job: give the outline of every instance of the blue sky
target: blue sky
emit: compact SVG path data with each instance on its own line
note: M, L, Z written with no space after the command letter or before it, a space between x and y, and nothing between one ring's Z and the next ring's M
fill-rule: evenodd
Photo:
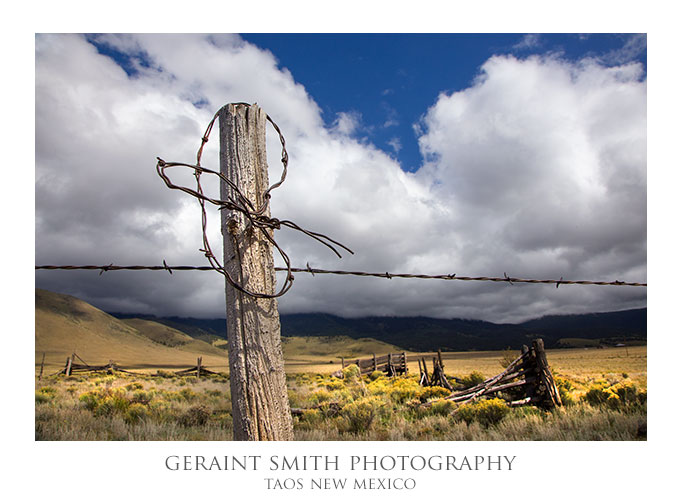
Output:
M418 273L577 279L647 282L647 72L645 35L502 35L154 34L36 35L36 263L89 264L204 264L197 203L164 187L154 169L156 157L192 163L202 134L213 113L227 102L256 102L279 124L290 154L289 175L271 201L273 215L338 239L356 252L340 260L313 241L283 230L277 239L298 267ZM293 289L280 299L280 312L328 312L344 316L415 315L518 321L547 314L618 310L646 306L646 289L513 286L315 276L298 275ZM36 272L36 286L75 295L108 310L216 318L224 313L222 276L193 274ZM275 134L268 133L270 178L279 177L279 145ZM217 214L209 214L210 238L215 251L221 243ZM217 168L216 138L206 145L203 165Z
M332 126L339 112L352 111L359 115L360 123L356 135L395 155L404 170L415 171L421 164L421 157L414 129L427 108L433 104L440 93L451 93L470 86L485 61L494 54L513 54L521 57L552 52L574 61L589 56L598 58L615 57L632 37L626 34L334 34L241 34L244 39L272 52L281 67L289 70L320 106L326 123ZM643 36L634 45L632 59L642 62L646 70L646 42Z

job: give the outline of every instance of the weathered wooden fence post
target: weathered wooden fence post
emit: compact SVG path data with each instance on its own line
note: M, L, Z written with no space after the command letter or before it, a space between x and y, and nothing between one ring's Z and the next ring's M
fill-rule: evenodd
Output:
M39 380L41 380L43 375L44 366L45 356L45 352L43 352L41 364L40 369Z
M421 357L421 361L425 378L426 385L428 385L430 377L429 376L426 364L424 357Z
M200 378L201 376L202 358L200 355L197 359L197 367L196 374L197 378Z
M293 424L288 398L281 345L279 313L276 299L254 298L235 289L226 281L227 336L229 354L234 440L293 440ZM267 117L257 105L230 104L219 110L220 146L220 172L233 182L257 208L264 204L263 196L269 185L267 167L265 133ZM243 214L223 208L221 212L221 226L223 238L224 267L228 273L250 291L274 294L276 283L272 246L259 230L250 227ZM232 189L225 183L221 183L221 200L236 199Z
M74 357L72 354L67 360L65 370L65 374L66 376L70 376L71 374L71 370L73 362Z
M536 339L532 343L536 359L537 376L540 381L537 385L537 389L543 405L548 408L562 406L560 395L555 383L547 361L544 347L544 343L542 339Z

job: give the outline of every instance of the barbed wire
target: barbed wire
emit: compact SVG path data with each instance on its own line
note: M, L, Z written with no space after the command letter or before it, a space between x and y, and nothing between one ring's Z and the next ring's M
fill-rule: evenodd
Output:
M291 288L294 280L293 273L325 274L382 278L389 279L398 278L498 282L510 283L554 284L558 288L561 284L646 287L647 283L639 283L619 281L566 280L561 279L532 279L511 277L504 273L504 277L473 276L461 276L454 274L429 275L425 274L331 270L312 268L308 263L305 269L292 267L289 257L274 239L272 231L285 226L303 233L326 246L341 259L341 255L336 247L342 248L352 254L351 249L323 234L304 229L292 221L278 219L268 215L270 192L282 185L286 178L288 166L288 156L285 139L276 123L266 113L266 119L274 128L278 135L282 146L281 159L283 168L280 180L273 184L263 193L261 206L257 207L240 189L235 183L222 173L202 167L201 160L204 147L208 141L215 122L223 110L230 105L251 107L251 104L240 102L226 105L216 112L207 127L197 153L196 164L190 164L178 162L167 162L157 156L157 172L169 188L182 191L196 198L200 203L202 219L203 248L199 250L204 253L209 262L209 266L169 266L164 259L163 265L154 266L134 265L47 265L34 266L36 270L99 270L101 274L110 271L129 270L133 271L146 270L154 271L165 270L171 274L175 271L219 271L233 287L250 296L260 298L273 298L281 296ZM286 267L274 267L275 271L286 272L285 280L279 292L271 294L250 291L240 284L231 276L212 251L207 235L207 215L205 206L207 202L217 206L219 210L227 209L244 215L249 225L261 232L264 238L274 246L282 258ZM233 195L227 199L215 199L205 195L200 180L202 174L210 174L219 177L227 186ZM182 167L194 170L197 187L193 189L174 184L166 173L167 168ZM241 164L238 142L235 142L236 163Z
M274 298L282 296L290 289L293 283L293 276L289 257L274 239L272 231L283 226L299 231L328 247L341 259L341 255L336 247L342 248L352 254L351 249L323 234L304 229L290 220L281 220L268 215L270 192L282 185L286 178L288 166L288 156L285 139L280 129L270 116L266 114L266 119L274 128L278 135L282 146L281 159L283 168L280 180L263 192L261 206L257 207L240 189L237 185L224 174L201 166L201 159L204 146L208 142L214 123L224 109L230 106L242 106L251 107L251 104L240 102L226 105L216 112L206 129L197 153L196 164L190 164L178 162L167 162L157 156L157 172L169 188L182 191L196 198L200 203L202 218L202 228L203 252L210 263L208 270L214 269L223 275L231 286L250 296L258 298ZM247 225L260 231L263 237L275 247L286 265L287 275L279 292L272 294L250 291L232 277L221 262L217 259L211 248L207 233L207 223L206 202L216 205L219 210L232 210L241 214L247 219ZM200 178L204 173L218 176L230 188L226 193L233 195L225 199L216 199L208 197L204 193ZM193 169L197 185L196 190L174 184L166 173L166 170L174 167L183 167ZM239 149L239 142L235 142L236 163L241 164Z
M423 274L332 270L312 268L308 264L306 268L287 267L275 267L275 271L284 272L293 279L293 273L308 273L312 275L321 274L339 275L382 278L387 279L399 278L414 279L430 279L468 281L499 282L514 284L519 283L542 284L554 284L557 288L561 285L582 285L615 286L647 287L647 283L627 282L621 281L567 280L562 277L558 279L534 279L511 277L505 272L503 277L475 276L462 276L455 274L428 275ZM134 265L130 266L106 265L46 265L36 266L35 270L100 270L100 276L103 272L125 270L150 270L155 271L164 270L172 274L173 271L209 271L214 270L214 266L168 266L164 260L163 265L157 266L150 266Z

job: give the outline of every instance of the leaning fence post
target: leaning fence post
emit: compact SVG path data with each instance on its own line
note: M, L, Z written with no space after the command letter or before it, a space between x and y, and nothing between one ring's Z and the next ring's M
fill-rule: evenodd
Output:
M537 378L541 381L536 384L539 396L542 401L541 403L546 407L554 407L562 405L560 395L553 378L546 356L543 339L536 339L532 342L536 360Z
M39 380L41 380L43 375L44 364L45 358L45 352L43 352L41 364L40 369Z
M226 281L227 334L230 369L234 440L293 440L293 425L286 386L277 301L273 298L255 298L237 290ZM228 104L218 112L220 133L220 172L232 182L258 209L265 204L264 195L269 183L268 178L265 135L267 116L257 105ZM224 266L229 275L250 291L274 294L276 283L272 244L241 213L224 208L221 211L221 226L223 237ZM221 182L221 200L239 200L232 188ZM271 209L267 206L263 215L269 216Z
M73 362L73 355L69 357L68 358L66 363L65 374L66 376L70 376L71 374L71 370Z
M197 369L196 373L198 379L201 375L202 358L200 355L197 360Z

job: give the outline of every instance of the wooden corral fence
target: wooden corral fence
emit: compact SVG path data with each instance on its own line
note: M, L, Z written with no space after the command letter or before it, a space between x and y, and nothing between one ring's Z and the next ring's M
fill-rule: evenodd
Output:
M507 404L511 406L532 405L547 409L563 405L546 358L543 339L537 339L532 342L532 347L523 346L520 355L501 373L469 388L457 390L445 398L461 405L473 402L484 397L500 397L501 392L505 392L507 398L516 395L513 399L507 399ZM439 351L438 357L434 357L434 373L429 377L423 357L419 359L421 372L420 381L425 386L437 385L442 387L445 382L453 389L443 372L442 356ZM326 405L319 405L311 408L316 409L328 408L325 413L329 416L337 415L341 409L339 403L333 403ZM292 408L292 415L299 416L304 414L307 409L301 408ZM429 407L440 398L419 405L419 407ZM348 364L358 363L356 359ZM459 383L458 378L453 380ZM358 360L361 362L369 360ZM337 371L334 375L341 372Z
M369 374L375 371L385 372L390 377L398 375L406 375L408 371L406 352L400 353L391 353L377 357L374 353L371 358L363 359L347 360L341 356L341 369L333 373L332 376L341 377L343 369L347 366L354 364L358 366L361 375Z
M441 351L439 348L437 355L433 357L433 373L429 376L427 365L424 357L418 357L417 360L419 365L420 375L419 384L423 386L440 386L453 391L454 389L446 377L444 371L444 365ZM460 379L453 378L457 383Z
M88 364L79 356L75 352L67 358L64 368L59 370L58 372L51 375L58 375L63 374L67 376L70 376L77 373L98 372L103 372L111 374L115 371L134 374L135 373L121 368L111 359L106 365L92 365ZM77 358L81 363L75 363Z
M107 365L89 365L80 357L75 352L67 358L64 368L52 375L58 375L63 374L67 377L77 373L100 372L104 372L108 374L115 372L119 372L131 374L138 374L137 372L133 372L120 367L111 359ZM206 375L216 375L220 372L215 372L208 369L202 365L202 357L197 357L197 365L189 368L173 372L174 375L183 376L195 375L199 377ZM41 378L42 376L42 362L41 364ZM77 358L81 363L76 363Z
M515 390L517 395L521 396L506 402L511 406L530 405L530 404L549 409L562 405L560 396L547 361L544 346L543 339L535 339L530 348L524 345L520 355L501 373L467 389L459 390L446 397L445 399L462 404L470 403L484 396L498 396L500 392L508 392ZM423 406L429 406L434 401L423 404Z

